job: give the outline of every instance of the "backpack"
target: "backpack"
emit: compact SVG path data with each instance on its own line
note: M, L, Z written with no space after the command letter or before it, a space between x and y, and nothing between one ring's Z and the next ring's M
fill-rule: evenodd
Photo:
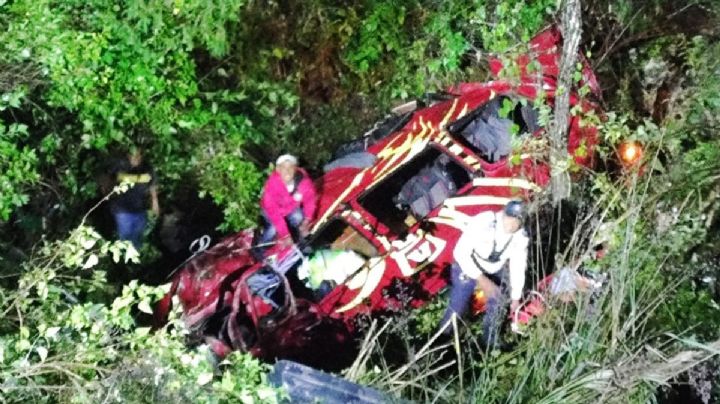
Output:
M494 116L491 116L486 119L478 118L468 124L461 134L491 163L499 160L503 157L511 153L510 136L511 127L513 123L511 120Z
M442 165L436 163L421 169L419 173L414 176L403 185L396 199L396 204L408 206L414 215L418 217L424 217L445 200L457 191L456 186L450 175Z

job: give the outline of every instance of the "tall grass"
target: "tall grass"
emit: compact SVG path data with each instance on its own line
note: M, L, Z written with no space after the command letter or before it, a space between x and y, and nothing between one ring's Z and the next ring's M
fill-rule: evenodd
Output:
M681 200L668 200L668 193L657 185L663 178L634 173L621 179L600 194L595 193L584 214L573 219L570 241L549 246L560 262L573 262L579 258L607 274L607 281L600 295L578 294L573 304L549 300L547 313L534 321L525 337L505 336L516 342L515 348L509 352L484 352L476 342L477 323L461 328L448 343L438 344L439 333L416 335L412 322L420 316L438 317L438 311L412 314L371 327L358 359L346 376L418 402L476 402L539 403L636 402L653 401L657 388L693 366L719 354L720 341L690 345L692 339L684 337L688 329L668 329L654 319L659 307L672 298L678 286L688 281L690 271L674 271L676 266L688 265L688 250L703 240L698 228L683 222L682 218L700 214L702 203L694 204L692 190ZM602 231L600 223L611 224L612 239L609 254L597 264L588 263L586 257L595 235ZM669 228L661 231L655 223L658 202L675 205ZM405 363L389 363L385 358L389 350L397 350L398 345L388 343L397 338L405 341ZM539 250L534 265L541 268L549 262L548 251ZM536 246L547 246L538 230ZM691 237L679 238L679 234L691 233ZM557 223L559 229L569 223ZM677 243L688 243L684 249Z

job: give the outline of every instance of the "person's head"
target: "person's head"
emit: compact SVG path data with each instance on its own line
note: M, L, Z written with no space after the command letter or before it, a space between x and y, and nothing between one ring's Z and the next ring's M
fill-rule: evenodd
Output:
M525 214L525 208L524 203L518 200L514 200L507 203L503 211L503 227L506 233L513 233L519 230L522 226Z
M293 183L297 170L298 162L296 157L292 155L288 154L284 154L279 157L276 161L276 170L279 174L282 180L287 184Z
M133 146L128 153L128 160L131 166L135 167L140 165L143 161L142 150L138 147Z

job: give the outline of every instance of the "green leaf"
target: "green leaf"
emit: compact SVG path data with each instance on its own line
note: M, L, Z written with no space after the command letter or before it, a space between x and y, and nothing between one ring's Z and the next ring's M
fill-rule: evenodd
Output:
M207 384L212 381L213 377L213 373L211 372L203 372L198 375L196 382L199 386L203 386Z
M98 256L95 254L91 254L87 259L81 268L85 269L89 269L97 265L99 261Z
M61 328L62 327L50 327L45 330L45 338L50 339L54 339L57 335Z
M230 372L225 372L223 375L222 380L220 386L221 389L226 392L233 392L236 388L236 384L234 379L234 375Z
M20 339L16 344L16 350L21 351L29 351L32 346L32 345L29 340L25 339Z
M152 314L153 312L148 300L143 300L138 304L138 308L141 312L149 314Z
M41 362L44 362L46 359L48 355L48 351L47 348L40 346L38 347L36 347L36 351L38 354L40 358Z
M148 336L151 330L151 327L140 327L135 329L135 334L139 337L143 337Z
M579 71L575 71L573 74L573 80L575 83L579 83L581 81L582 77L582 73Z

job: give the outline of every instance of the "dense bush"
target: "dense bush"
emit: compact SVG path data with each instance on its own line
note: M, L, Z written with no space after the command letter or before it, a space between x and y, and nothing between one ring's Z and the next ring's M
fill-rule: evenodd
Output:
M30 129L23 141L42 163L30 165L24 184L33 184L32 173L39 172L46 183L58 192L60 205L70 211L97 194L96 177L109 157L121 155L131 143L145 147L159 174L166 196L189 179L226 211L225 229L236 229L251 224L257 211L255 202L266 163L285 149L308 151L308 162L320 166L327 150L362 131L352 125L312 132L314 114L328 108L312 104L316 98L339 102L361 91L371 97L349 113L371 118L392 99L403 98L446 86L466 75L480 77L475 60L485 51L503 51L537 31L550 13L552 2L528 4L522 0L496 3L457 2L452 4L418 1L395 2L367 1L343 10L321 0L301 8L283 2L268 4L232 2L95 1L89 2L19 1L3 3L0 24L4 32L0 52L7 64L29 64L33 67L13 74L2 87L5 114ZM6 220L10 209L28 201L20 195L7 197ZM305 105L299 105L299 96L305 96ZM71 147L78 153L65 153ZM311 146L321 143L323 150Z
M127 264L138 260L137 252L126 242L107 242L91 228L81 224L62 240L43 243L23 265L19 277L10 284L6 280L0 289L0 306L4 319L0 327L0 389L4 400L11 402L146 402L190 400L194 402L274 402L281 397L280 392L268 386L265 381L266 366L247 355L233 354L218 365L205 347L191 349L186 346L187 329L175 314L167 326L152 333L149 326L139 326L138 319L151 313L153 303L168 291L168 287L149 287L132 280L117 294L113 285L106 283L106 272L114 263Z

